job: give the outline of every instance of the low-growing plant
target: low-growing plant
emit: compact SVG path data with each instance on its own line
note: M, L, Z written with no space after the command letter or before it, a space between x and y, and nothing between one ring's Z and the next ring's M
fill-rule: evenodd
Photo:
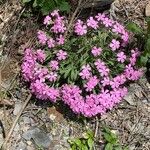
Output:
M55 9L58 9L62 11L63 12L67 12L67 14L70 10L70 6L68 1L66 0L22 0L22 2L31 6L34 10L42 12L43 15L46 15L51 11Z
M103 131L103 135L106 142L105 149L106 150L128 150L128 148L126 147L121 146L121 143L120 145L119 140L116 134L112 132L109 128L105 127Z
M75 22L72 28L73 32L66 36L66 32L68 24L68 20L63 16L62 17L57 9L50 14L46 16L44 20L44 24L46 27L46 31L39 30L37 33L37 42L33 48L27 48L24 53L24 57L22 67L22 74L24 79L29 83L31 92L39 99L44 100L49 100L52 102L63 101L75 114L82 115L86 117L90 117L105 113L119 103L127 93L126 82L138 80L142 75L142 71L136 67L136 61L140 53L137 48L130 44L130 35L123 25L109 18L104 14L99 14L90 17L84 22L79 19Z
M140 49L142 53L141 54L139 58L138 63L139 66L143 66L145 67L148 62L150 64L149 60L150 62L150 18L148 18L146 19L147 23L147 30L145 30L140 27L136 24L132 22L128 23L127 27L129 31L133 32L134 34L134 36L137 40L138 46Z
M70 150L93 150L94 142L94 135L92 131L89 130L85 133L84 133L82 138L77 138L72 140L68 140L69 143L71 148Z

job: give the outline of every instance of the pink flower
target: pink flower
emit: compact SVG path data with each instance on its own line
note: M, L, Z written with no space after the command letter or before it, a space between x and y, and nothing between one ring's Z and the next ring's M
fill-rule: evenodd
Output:
M57 34L58 33L64 33L66 29L65 22L64 23L64 18L59 16L56 16L58 17L54 20L54 25L51 27L51 31Z
M56 55L59 61L60 60L65 60L67 56L67 53L65 51L61 50L60 49Z
M127 79L132 80L132 81L137 80L142 76L143 72L140 70L136 70L130 65L132 64L130 64L126 66L125 71L125 77L126 75Z
M102 50L101 48L97 48L95 45L92 49L91 53L92 51L92 53L95 57L99 55L100 55L100 54Z
M109 77L104 77L104 78L101 82L103 86L109 85L110 84L110 80Z
M59 16L59 10L54 10L51 14L51 16L54 16L52 17L57 16L55 17Z
M46 55L44 51L40 49L39 48L36 52L37 61L38 59L41 63L46 59Z
M86 91L92 91L99 82L99 81L96 76L92 76L94 77L90 77L87 82L84 86L86 89Z
M43 23L45 24L43 25L49 25L51 20L51 18L48 14L48 16L46 16Z
M54 82L57 80L57 73L53 72L50 72L46 77L49 81Z
M104 21L104 20L106 16L107 15L99 13L94 17L98 20L96 21Z
M66 18L60 16L58 10L56 10L51 13L51 16L47 16L44 20L45 25L51 24L51 33L45 34L47 32L39 31L37 36L38 38L38 42L42 44L43 50L39 49L35 51L29 48L25 50L24 55L23 62L21 66L22 75L24 80L28 81L31 91L38 99L43 100L49 100L52 102L56 102L57 99L63 101L75 114L82 115L86 117L91 117L97 115L102 115L112 108L121 101L123 97L127 94L126 82L130 81L134 81L138 79L142 76L142 70L136 68L135 64L138 56L140 54L138 49L130 50L132 52L126 53L120 48L124 47L126 48L129 41L129 34L123 26L117 22L115 22L110 19L103 14L99 14L94 17L90 17L87 21L85 26L83 21L79 20L75 23L74 30L77 35L85 35L87 32L87 26L96 30L100 24L102 28L107 29L104 32L110 27L107 33L113 32L117 39L113 39L109 46L111 47L112 51L119 49L117 52L111 52L116 54L116 58L119 62L117 63L123 63L123 66L126 65L124 70L120 70L119 73L113 71L114 67L110 68L106 65L109 64L109 58L111 59L111 55L108 59L107 56L107 51L108 47L103 46L106 53L106 58L104 53L101 54L102 50L101 48L95 46L91 47L91 55L95 56L95 59L91 56L85 58L84 56L88 51L88 55L90 55L88 48L90 44L91 45L96 44L97 41L90 39L93 35L98 36L96 31L93 32L93 34L90 29L87 38L89 42L86 49L79 54L79 60L83 54L84 61L77 63L73 61L76 68L81 71L79 73L80 78L79 78L73 83L71 83L61 75L61 70L59 71L59 66L62 62L58 60L65 60L68 56L68 60L73 51L72 51L67 54L67 51L59 50L62 47L66 46L68 42L63 46L65 41L63 32L64 33L66 29ZM54 49L52 51L52 56L49 64L43 62L45 61L47 49L44 48L47 46ZM69 45L71 47L81 47L85 45L84 40L87 37L78 37L78 39L81 39L81 43L77 43ZM81 66L80 67L79 63L89 63L85 65ZM73 35L68 39L68 40L72 39ZM119 69L116 64L116 70ZM114 59L114 55L112 55L112 59ZM63 64L67 63L67 59ZM52 37L47 36L51 35ZM74 50L74 54L76 53Z
M56 40L58 45L63 45L65 41L65 37L64 39L63 35L59 35L58 39L57 37Z
M125 32L125 30L123 26L117 22L115 22L117 23L113 25L113 29L112 30L113 32L118 34L119 32L121 34Z
M89 65L86 65L82 66L82 71L78 74L80 75L82 79L88 79L91 75L91 67Z
M120 45L120 42L114 39L113 39L109 46L111 47L112 51L114 51L118 49L119 49Z
M126 82L126 78L125 75L121 74L123 75L119 75L112 79L114 80L110 81L110 84L113 89L118 88L118 87Z
M117 58L118 56L117 60L122 63L126 60L126 54L125 56L124 52L121 52L117 54Z
M90 17L87 21L87 26L92 27L90 28L97 29L98 27L98 22L96 20L95 21L93 17Z
M101 75L102 76L108 76L109 70L109 68L107 68L104 62L103 62L99 59L97 59L94 64L96 67L96 68Z
M52 60L49 64L52 70L58 70L59 68L58 63L59 65L58 61L54 60Z
M128 42L129 38L129 36L128 32L123 32L122 36L120 37L122 38L124 42Z
M38 39L40 44L45 45L47 41L48 40L46 35L45 32L41 31L38 31L37 36Z
M107 18L106 17L103 21L103 23L105 26L106 27L111 27L113 23L111 19Z
M84 22L78 19L76 23L75 24L75 31L74 32L78 35L83 35L87 33L87 26L82 23Z
M30 48L26 48L28 49L25 49L24 55L23 62L21 66L21 69L23 77L26 81L33 81L34 79L34 69L36 66L36 61L35 57L36 59L34 52L33 54L33 50Z
M53 38L49 38L47 42L49 48L51 48L55 47L55 42Z

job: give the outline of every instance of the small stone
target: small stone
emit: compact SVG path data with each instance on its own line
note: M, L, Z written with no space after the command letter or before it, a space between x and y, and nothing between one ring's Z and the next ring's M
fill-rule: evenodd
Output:
M15 103L15 107L13 113L15 115L17 115L18 114L22 107L22 103L18 102Z
M145 14L148 18L150 15L150 2L146 5Z
M130 93L128 93L124 98L130 105L134 106L135 104L134 100L134 96Z
M30 141L25 142L30 146L31 144L32 146L32 142Z
M52 114L48 117L53 121L54 121L56 117L56 116Z

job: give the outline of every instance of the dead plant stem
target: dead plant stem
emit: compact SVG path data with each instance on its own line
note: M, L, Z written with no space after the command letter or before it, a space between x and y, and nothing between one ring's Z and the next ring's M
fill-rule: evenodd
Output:
M30 100L32 95L30 93L29 96L27 98L20 111L16 117L9 132L7 136L6 137L5 141L3 142L2 149L5 150L6 150L7 144L10 138L17 123L23 111L27 105L29 101Z

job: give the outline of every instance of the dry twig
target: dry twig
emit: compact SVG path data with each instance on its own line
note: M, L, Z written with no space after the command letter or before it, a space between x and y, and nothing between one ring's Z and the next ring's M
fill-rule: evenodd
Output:
M23 111L27 105L29 101L30 100L32 95L30 93L26 100L24 104L20 110L20 111L17 116L13 123L11 128L7 136L6 137L5 141L3 142L2 149L6 150L7 144L10 138L17 123Z
M77 14L80 8L80 7L82 0L79 0L78 5L75 10L71 18L67 29L64 36L65 38L67 36L68 32L70 29Z
M96 121L95 128L95 132L94 136L96 139L97 135L99 126L99 121L97 115L96 117Z

